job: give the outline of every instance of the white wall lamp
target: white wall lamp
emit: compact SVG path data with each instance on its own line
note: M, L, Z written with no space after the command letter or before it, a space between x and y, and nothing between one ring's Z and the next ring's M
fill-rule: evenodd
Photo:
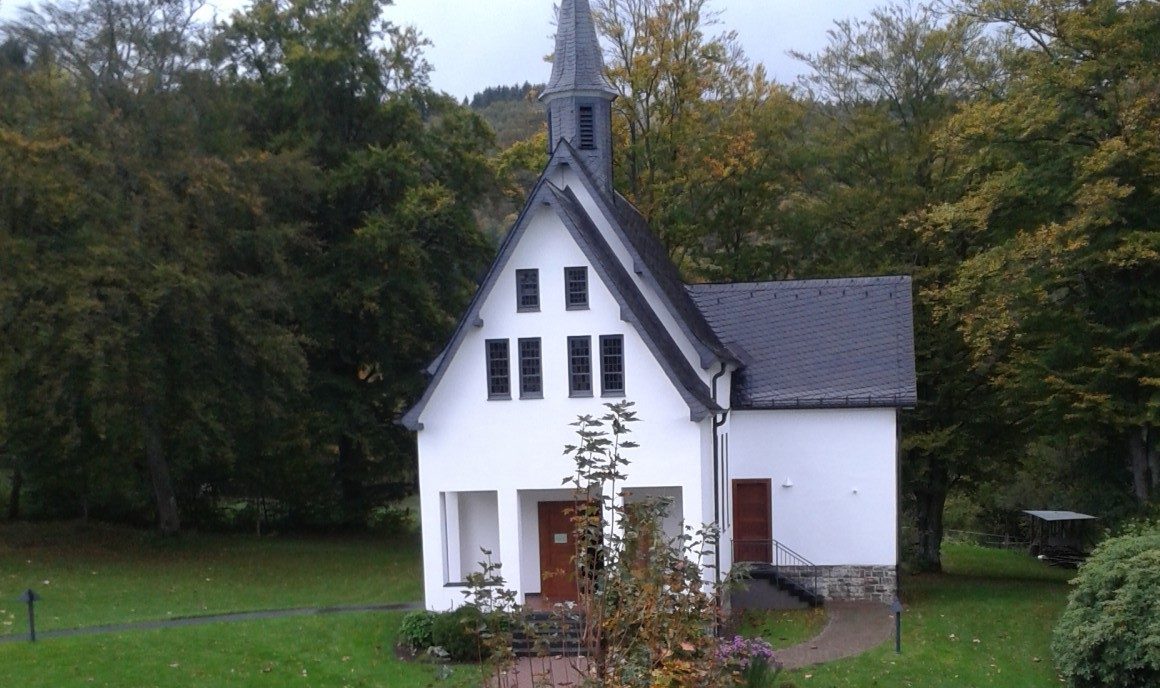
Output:
M784 481L781 486L781 487L786 488L792 488L794 485L793 481L788 477L786 477Z
M855 488L853 488L852 492L854 495L858 495L859 494L859 490L856 486Z

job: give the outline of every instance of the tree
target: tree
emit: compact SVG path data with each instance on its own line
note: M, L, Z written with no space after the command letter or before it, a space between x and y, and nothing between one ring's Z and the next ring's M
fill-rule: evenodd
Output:
M958 162L955 174L965 188L962 197L934 208L925 222L931 239L940 242L962 241L978 247L937 294L940 317L954 323L969 348L972 368L987 376L1006 406L1016 410L1021 430L1089 454L1119 453L1133 494L1141 505L1154 498L1160 479L1154 428L1160 413L1160 239L1156 219L1160 203L1153 180L1160 167L1157 48L1160 37L1160 7L1146 2L1027 0L1000 3L980 0L964 3L963 14L979 23L1004 27L1018 44L1007 56L1006 66L1013 76L1001 97L977 101L955 117L940 140L942 153Z
M4 398L12 417L10 447L58 515L88 515L92 507L115 517L134 519L142 486L136 479L142 466L157 525L164 534L179 531L181 480L202 465L232 460L232 402L255 393L243 384L252 370L266 370L270 394L292 394L304 371L299 338L288 326L278 270L293 229L267 222L254 176L267 170L235 147L222 125L222 102L206 96L192 3L101 0L93 4L49 7L3 27L6 35L26 48L29 64L0 115L0 240L4 274L11 277L0 320L5 349ZM200 488L184 483L186 495Z
M719 23L715 13L708 9L709 0L598 0L593 14L598 30L611 46L605 51L608 77L621 96L614 104L614 128L622 139L617 146L617 185L636 204L675 256L689 249L695 241L697 225L670 208L670 202L679 197L687 186L684 174L694 160L691 150L696 140L715 129L716 101L724 103L749 86L750 71L733 32L710 37L705 34Z
M492 141L484 122L448 98L431 95L426 82L427 67L417 53L424 43L417 34L380 19L381 5L370 0L259 0L223 27L216 52L219 73L226 75L251 108L246 124L247 134L270 150L301 157L315 183L301 189L302 199L286 210L305 218L308 248L297 258L304 274L295 295L310 361L311 435L321 438L314 447L319 456L333 451L332 474L345 524L361 524L370 507L413 483L413 453L409 436L391 423L422 386L419 372L430 360L469 297L491 251L469 210L492 184L486 155Z

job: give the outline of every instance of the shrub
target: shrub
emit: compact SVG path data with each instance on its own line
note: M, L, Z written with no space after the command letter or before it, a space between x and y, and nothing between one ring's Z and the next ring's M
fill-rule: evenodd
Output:
M465 605L452 611L436 615L433 620L432 633L433 644L444 648L452 660L458 662L473 662L478 661L485 656L481 640L481 630L484 624L484 615L478 608Z
M781 667L775 659L772 646L762 638L750 639L736 635L732 640L723 643L718 647L716 659L734 679L738 684L752 688L762 688L771 685Z
M434 640L433 630L437 614L429 611L418 611L407 614L403 619L399 631L399 635L414 651L423 651L436 644Z
M1115 538L1102 543L1080 570L1066 609L1055 630L1053 650L1061 674L1073 688L1130 688L1160 685L1160 539L1160 528L1146 533Z
M583 619L582 638L592 660L588 670L590 684L613 688L646 688L720 685L722 666L715 661L718 642L713 631L721 621L721 611L711 586L703 578L699 562L711 561L720 536L715 526L686 527L683 533L667 534L663 526L673 502L667 499L628 500L632 493L623 491L630 461L624 452L638 447L630 438L630 426L638 420L631 401L605 405L609 412L600 417L580 416L575 423L577 444L565 446L565 453L574 460L575 474L564 482L571 485L579 503L572 519L577 542L573 562L578 591L578 611Z

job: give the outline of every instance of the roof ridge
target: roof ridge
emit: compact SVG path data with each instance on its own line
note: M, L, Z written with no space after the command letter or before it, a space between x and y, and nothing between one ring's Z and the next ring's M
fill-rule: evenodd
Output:
M708 388L679 349L675 341L628 273L591 219L573 190L569 186L563 189L553 186L550 191L560 200L562 210L568 215L598 260L593 260L595 269L606 271L606 278L619 293L623 305L629 312L646 343L678 388L683 390L682 395L691 407L696 403L701 409L694 409L694 420L701 420L697 415L722 410L713 399Z
M769 280L738 282L722 282L686 283L685 286L690 289L736 289L753 288L765 286L779 286L785 288L812 288L820 286L835 286L881 284L900 284L913 280L911 275L874 275L866 276L831 278L813 278L778 280Z

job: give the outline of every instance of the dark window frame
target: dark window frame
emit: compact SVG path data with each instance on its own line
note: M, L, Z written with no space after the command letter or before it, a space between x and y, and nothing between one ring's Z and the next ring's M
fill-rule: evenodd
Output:
M508 339L487 339L485 345L485 354L488 400L508 400L512 399L511 390L510 343ZM502 358L496 355L500 350L502 345ZM498 366L503 365L502 372Z
M516 269L516 298L517 312L540 312L540 294L539 269ZM534 298L534 305L529 301ZM531 277L530 281L525 278Z
M586 266L564 267L565 299L566 310L589 310L589 303L588 270ZM583 298L582 302L579 301L573 302L573 295L579 293ZM579 292L575 292L572 287L577 284L581 284L583 289ZM581 277L574 279L577 274Z
M569 391L570 397L592 397L594 384L592 372L592 336L586 335L582 336L568 336L567 341L567 352ZM581 344L584 348L583 352L579 350Z
M578 107L577 120L577 132L578 144L577 146L579 150L596 150L596 133L595 108L591 105L583 105Z
M626 373L624 343L624 335L601 335L599 339L600 351L601 391L603 397L625 397L625 381ZM608 350L615 344L615 351Z
M518 338L517 345L521 399L543 399L543 383L542 342L540 337L532 338ZM534 344L534 356L529 349Z

